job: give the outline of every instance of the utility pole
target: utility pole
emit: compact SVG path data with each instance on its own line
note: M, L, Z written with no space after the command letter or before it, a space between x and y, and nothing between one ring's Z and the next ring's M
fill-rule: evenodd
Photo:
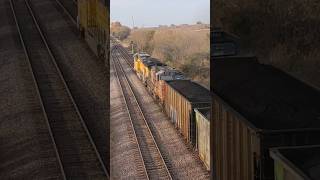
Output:
M135 42L131 41L131 49L132 55L134 52L134 43ZM132 31L133 31L135 26L134 25L134 18L132 15Z
M134 17L132 15L132 22L133 26L132 27L132 31L134 28Z
M132 40L130 44L131 44L131 51L133 55L134 53L134 42Z

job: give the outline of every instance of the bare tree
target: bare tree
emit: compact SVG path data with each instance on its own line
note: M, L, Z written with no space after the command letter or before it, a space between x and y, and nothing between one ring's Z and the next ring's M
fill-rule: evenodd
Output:
M120 39L121 40L125 39L126 38L129 36L130 32L131 31L129 27L121 25L121 23L119 22L113 22L111 25L111 31L112 35Z

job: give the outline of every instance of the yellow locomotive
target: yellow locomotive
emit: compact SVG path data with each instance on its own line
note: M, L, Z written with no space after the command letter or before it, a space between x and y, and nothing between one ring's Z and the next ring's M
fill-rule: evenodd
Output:
M142 78L145 73L145 67L143 63L144 63L144 61L150 57L150 55L145 53L136 53L134 56L134 69L136 72L139 78L142 79Z
M82 36L88 42L89 46L97 56L104 59L108 57L109 51L109 9L110 5L108 0L78 0L78 16L77 20L78 26Z

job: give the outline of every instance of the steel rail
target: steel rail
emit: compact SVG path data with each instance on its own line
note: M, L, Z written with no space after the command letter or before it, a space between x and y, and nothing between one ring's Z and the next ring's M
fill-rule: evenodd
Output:
M124 52L120 55L124 58L122 59L125 59L127 65L133 69L133 68L130 62L126 57L130 57L129 55L123 47L123 50L120 51ZM193 153L192 152L192 156L193 156L197 159L199 159L199 156ZM150 91L147 91L147 93L151 96L153 96ZM156 136L154 136L156 141L158 140L158 137ZM170 162L165 161L167 164L168 165L170 166ZM163 107L159 106L159 104L156 104L160 107L158 108L162 108ZM166 156L162 156L166 159L167 159ZM139 105L140 104L142 103L138 101ZM199 162L203 163L202 162L201 159ZM126 56L123 54L127 54ZM120 44L117 45L121 46ZM188 149L190 148L188 147L187 147ZM140 96L142 95L137 95ZM141 110L144 111L146 110ZM137 91L136 89L135 91Z
M46 125L48 129L50 137L52 141L54 148L53 146L56 155L61 173L64 180L67 180L62 163L58 150L52 131L50 125L44 106L44 104L41 97L39 87L36 81L35 75L32 69L32 65L31 64L29 55L27 51L26 47L21 31L20 26L19 26L15 10L14 9L13 0L10 0L10 4L11 10L13 14L16 26L19 36L20 41L23 48L24 53L26 57L26 61L28 65L28 70L29 68L32 79L32 82L36 90L37 98L40 104L42 113L44 117Z
M137 146L140 158L142 160L143 166L143 170L145 175L147 179L149 179L148 174L146 169L145 164L143 160L143 157L141 153L141 148L137 138L136 132L135 132L133 123L133 119L131 115L128 107L130 105L128 105L126 100L125 95L121 86L119 73L118 72L116 69L116 66L114 62L113 63L112 62L114 69L116 76L116 77L118 84L119 85L121 90L121 94L125 104L126 110L128 114L130 121L131 128L133 131L134 136L134 140ZM112 59L114 58L113 55L112 55ZM112 54L112 52L110 53Z
M102 170L105 176L109 179L109 175L99 154L86 125L82 117L71 93L58 66L56 62L55 58L48 43L47 39L40 26L38 22L38 18L36 17L34 12L29 3L29 0L24 0L24 1L33 20L33 22L37 29L43 43L44 44L50 58L59 77L60 81L61 81L69 99L71 102L72 106L74 109L82 128L84 131L95 154L95 156L98 160L100 167ZM25 52L28 56L28 58L31 70L32 71L35 82L37 85L37 91L39 91L40 98L42 99L40 94L41 94L39 90L39 86L36 80L34 71L30 61L29 54L28 50L26 49L25 42L22 35L20 26L16 17L15 15L15 17L16 23L19 27L21 38L22 39L24 44ZM51 132L52 132L52 128L50 125L49 120L48 123ZM47 113L44 106L43 105L44 111L46 115ZM15 12L14 7L13 5L12 7L14 12ZM13 4L12 0L10 0L11 4ZM54 139L54 135L52 133L53 137ZM61 164L62 166L62 162L60 160Z
M77 25L77 19L74 19L74 18L64 5L59 1L61 0L56 0L57 4L61 7L66 14L71 20L74 25ZM77 7L77 2L75 2L75 0L72 1L76 4Z
M58 65L54 56L49 46L48 41L45 35L39 25L38 20L35 16L33 10L30 5L29 2L29 0L24 0L26 3L38 30L40 35L41 35L42 40L44 43L50 56L55 68L56 69L61 80L66 90L68 95L77 114L79 118L81 124L88 138L100 163L102 169L107 177L109 178L109 175L105 167L101 157L98 151L86 125L78 108L71 93L67 84Z
M125 49L122 45L117 45L119 46L121 51L122 51L122 55L127 57L123 58L128 62L129 66L133 68L133 63L134 65L133 59L131 63L128 59L132 59L132 57L130 57L128 53L127 53Z
M132 88L132 86L120 62L119 63L119 58L118 56L114 56L117 58L113 58L113 60L118 67L120 71L123 75L125 83L126 83L132 97L134 102L135 102L137 108L145 126L147 129L149 136L150 134L151 140L152 142L155 147L157 155L160 157L160 165L157 166L161 166L162 165L166 174L169 179L173 179L172 178L170 171L169 171L165 161L164 160L156 142L151 131L149 126L143 113L139 103L138 104L137 98ZM153 175L152 174L148 173L149 177ZM120 87L124 89L123 85ZM143 160L146 161L146 159ZM127 98L129 98L128 96Z
M61 0L56 0L57 3L63 10L71 20L73 23L73 24L77 25L77 19L75 19L67 9L60 1ZM77 2L74 0L71 1L77 6Z

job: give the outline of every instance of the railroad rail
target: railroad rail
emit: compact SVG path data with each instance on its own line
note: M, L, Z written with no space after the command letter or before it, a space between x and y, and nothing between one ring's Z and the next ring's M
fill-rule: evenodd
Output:
M133 68L134 64L133 59L134 58L130 56L127 51L123 46L119 45L115 38L113 37L111 37L111 45L112 45L118 49L122 52L121 55L125 57L123 58L128 62L129 66ZM130 61L128 60L129 58L130 60Z
M120 45L121 46L118 46L122 53L123 58L128 62L129 66L133 68L134 64L133 59L134 58L130 56L127 51L124 47Z
M139 104L136 98L136 96L132 89L132 85L127 77L125 72L119 61L119 56L122 52L113 49L112 55L112 59L116 73L126 104L128 110L130 115L131 122L133 126L137 141L144 163L143 171L147 173L149 179L173 179L159 149L147 122Z
M136 151L132 153L135 158L135 166L138 167L138 171L139 171L136 178L139 179L147 179L149 178L147 174L147 173L143 159L140 148L137 138L137 136L134 130L134 126L133 125L131 116L125 99L123 91L121 91L121 92L124 102L126 110L127 110L130 121L131 129L133 131L128 131L129 138L130 137L133 141L136 146L137 144L137 151ZM115 71L115 75L118 83L120 85L119 75L118 75L117 71ZM110 63L114 70L115 70L115 64L111 61Z
M78 15L77 6L77 1L75 0L56 0L57 4L62 8L65 13L70 19L74 25L77 25L77 13Z
M109 179L109 176L88 130L77 107L59 68L57 65L55 58L48 44L47 39L38 23L38 19L32 9L28 0L10 0L11 9L13 14L22 45L24 49L29 66L41 103L44 115L55 146L55 150L58 158L60 160L61 172L63 179Z

